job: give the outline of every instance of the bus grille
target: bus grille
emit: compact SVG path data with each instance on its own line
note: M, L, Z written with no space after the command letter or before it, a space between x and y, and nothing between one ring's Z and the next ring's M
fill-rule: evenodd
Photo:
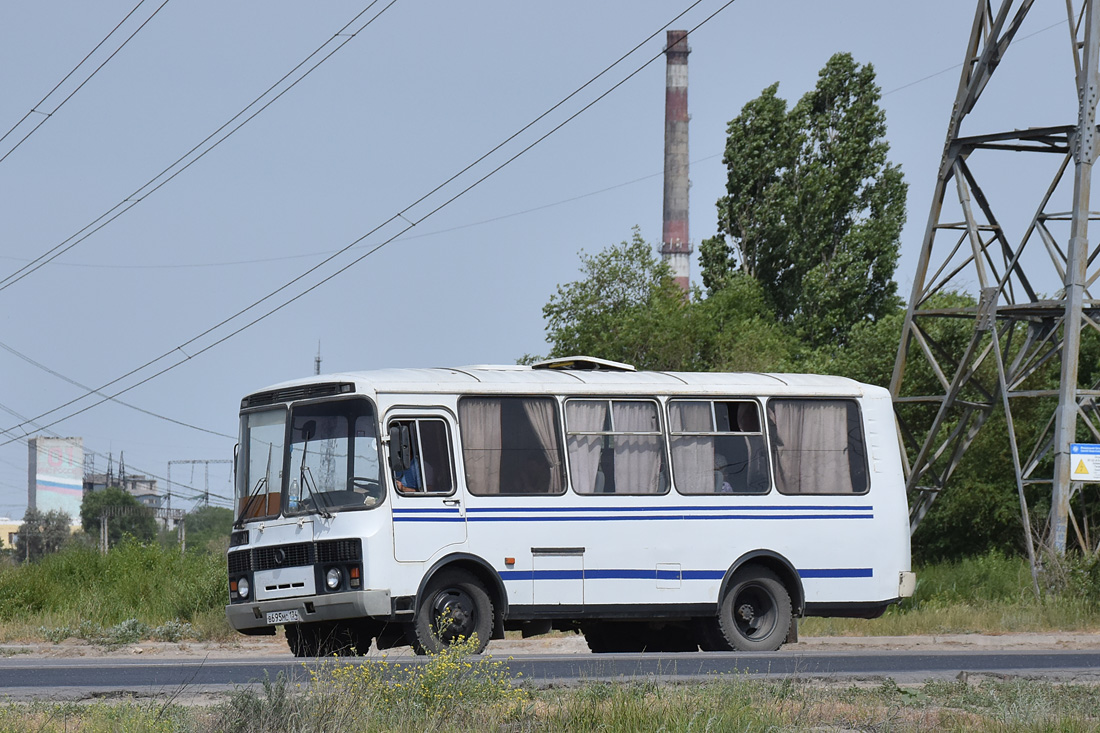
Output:
M361 561L362 557L362 541L356 538L323 541L315 543L298 543L279 546L264 547L228 553L228 567L231 574L254 570L259 571L281 568L306 566L318 563L336 563Z
M316 545L318 563L348 562L361 560L362 556L361 545L361 539L343 539L320 542Z
M228 554L228 570L230 574L242 573L251 570L251 553L247 550L236 552Z
M278 568L303 566L312 564L312 545L308 542L288 545L257 548L253 550L253 562L256 570L268 570Z

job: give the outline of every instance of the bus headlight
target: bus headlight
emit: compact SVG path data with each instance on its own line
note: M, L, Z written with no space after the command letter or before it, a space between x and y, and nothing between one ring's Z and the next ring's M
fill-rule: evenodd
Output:
M249 594L250 588L247 578L243 577L237 581L237 592L239 597L243 599L247 598Z
M329 569L326 574L325 581L329 590L335 590L341 585L342 575L340 569L335 567Z

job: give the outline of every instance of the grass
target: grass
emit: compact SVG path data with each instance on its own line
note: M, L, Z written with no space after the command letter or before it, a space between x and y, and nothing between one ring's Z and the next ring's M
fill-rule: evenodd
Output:
M140 640L223 639L232 636L223 615L227 592L225 557L195 550L181 555L177 549L126 541L105 555L90 547L75 544L33 563L0 569L0 640L7 642L35 640L57 643L71 637L111 646Z
M300 687L281 677L238 690L211 705L186 705L160 699L0 705L0 731L171 731L207 733L362 731L684 731L868 730L881 731L1100 731L1100 687L1025 680L985 680L976 684L934 681L903 688L888 680L872 688L795 680L761 681L732 676L684 686L638 680L617 684L590 683L574 688L531 689L509 674L505 662L470 655L473 645L459 646L435 656L424 665L362 664L335 659L312 669L309 681ZM129 543L104 556L84 547L69 548L36 564L0 569L0 638L57 642L71 637L106 646L149 638L170 640L232 638L224 620L224 558L196 552L183 557L173 550ZM1100 573L1096 562L1047 563L1039 598L1035 594L1026 560L993 555L918 569L919 581L915 597L876 620L808 619L801 626L802 635L887 635L1100 629Z
M859 730L874 731L1088 731L1100 729L1100 687L1033 681L933 682L902 688L889 679L873 687L830 685L791 679L767 683L734 676L686 686L637 681L618 684L591 683L575 688L536 690L519 687L496 667L458 655L442 654L408 677L398 668L386 673L360 665L335 663L320 668L309 685L300 689L280 677L253 688L241 688L214 706L190 706L159 700L48 704L11 704L0 707L0 731L187 731L197 733L254 733L275 730L299 733L390 731L397 733L426 731L577 732L658 731L662 732Z
M889 609L881 618L872 620L807 618L800 623L800 634L807 636L885 636L1068 631L1093 632L1100 630L1100 562L1071 556L1067 559L1047 559L1040 577L1040 596L1036 597L1027 559L991 553L975 558L917 568L918 585L913 598Z
M238 638L225 621L226 576L223 554L192 550L181 556L176 548L125 542L104 556L94 549L76 544L32 564L0 567L0 642L39 641L57 643L72 638L108 647L148 639L168 641L192 640L225 641ZM1036 597L1027 560L993 553L981 557L917 568L918 582L915 596L875 620L806 618L799 624L802 636L883 636L1062 631L1100 632L1100 561L1047 559L1041 581L1041 596Z

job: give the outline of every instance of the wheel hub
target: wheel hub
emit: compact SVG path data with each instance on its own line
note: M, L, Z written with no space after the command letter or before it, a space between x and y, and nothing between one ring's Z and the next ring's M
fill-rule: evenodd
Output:
M739 606L737 612L741 619L747 622L752 622L756 616L754 608L751 604L746 603Z

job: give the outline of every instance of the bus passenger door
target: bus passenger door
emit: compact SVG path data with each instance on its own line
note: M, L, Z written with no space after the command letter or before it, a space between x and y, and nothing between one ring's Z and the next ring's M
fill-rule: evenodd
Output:
M440 411L403 410L394 412L387 418L388 452L392 462L387 468L393 520L394 555L398 562L424 562L446 547L466 543L466 513L463 496L457 487L453 447L454 425L450 415ZM399 450L407 455L408 469L390 470L394 463L392 458Z

